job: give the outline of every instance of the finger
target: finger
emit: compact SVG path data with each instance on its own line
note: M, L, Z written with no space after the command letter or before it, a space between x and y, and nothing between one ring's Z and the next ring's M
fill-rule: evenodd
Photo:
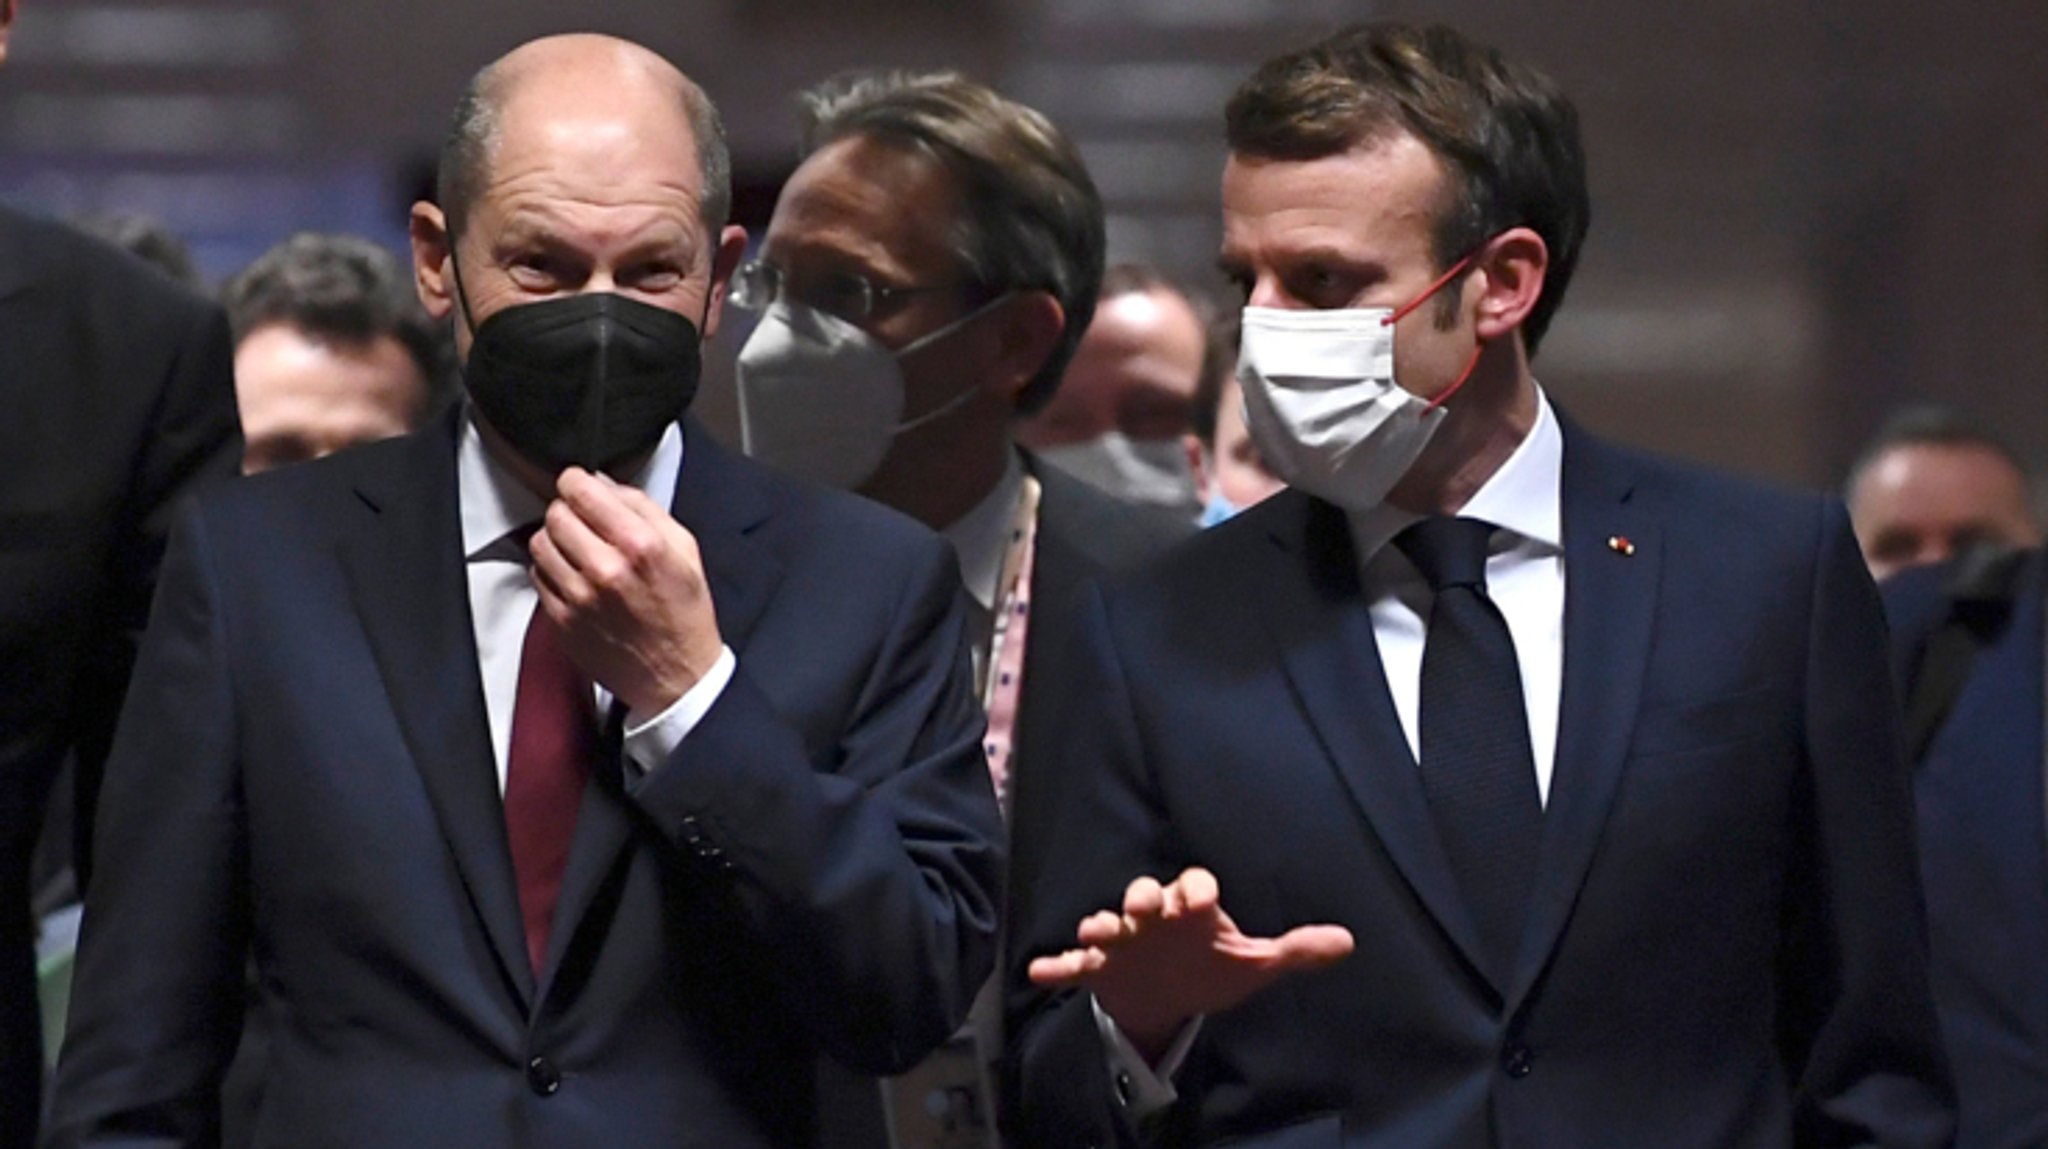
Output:
M1077 940L1088 946L1102 946L1115 944L1130 935L1126 918L1112 911L1100 911L1083 920L1077 928Z
M595 534L609 543L616 545L647 536L647 523L628 507L621 492L632 489L574 467L564 470L558 479L557 492L561 502L567 503Z
M1295 928L1275 939L1272 965L1276 970L1287 972L1314 969L1329 965L1350 955L1355 950L1355 940L1349 929L1334 925L1308 925Z
M543 530L535 533L529 547L533 560L530 567L533 584L554 597L565 613L553 615L560 623L567 611L590 601L592 591L588 582L564 553L550 532Z
M1188 914L1205 914L1215 909L1220 903L1220 886L1213 873L1202 867L1191 867L1183 872L1174 884L1180 889Z
M1134 922L1158 917L1164 906L1164 890L1158 880L1149 876L1144 876L1133 881L1127 888L1123 905L1124 916Z
M1104 956L1099 949L1074 949L1059 954L1035 959L1027 967L1027 975L1034 984L1047 987L1057 987L1081 984L1103 966Z

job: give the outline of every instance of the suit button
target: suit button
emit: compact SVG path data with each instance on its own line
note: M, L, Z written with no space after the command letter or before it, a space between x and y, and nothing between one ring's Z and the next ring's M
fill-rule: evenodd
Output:
M1533 1052L1525 1045L1519 1042L1509 1043L1503 1052L1502 1065L1505 1072L1509 1077L1518 1080L1528 1077L1533 1071Z
M551 1096L558 1092L562 1082L559 1070L545 1057L534 1057L528 1063L526 1076L529 1086L534 1093L544 1097Z
M1114 1086L1118 1101L1126 1107L1131 1104L1134 1090L1134 1083L1130 1073L1120 1069L1114 1076Z

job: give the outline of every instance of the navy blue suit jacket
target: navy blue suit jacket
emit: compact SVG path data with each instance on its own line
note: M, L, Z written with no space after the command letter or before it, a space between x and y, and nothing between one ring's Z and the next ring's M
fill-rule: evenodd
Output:
M467 605L450 419L423 433L250 479L203 501L174 538L102 802L102 879L91 892L54 1118L55 1144L199 1145L215 1137L217 1086L238 1032L245 952L252 943L272 1039L257 1146L801 1146L815 1141L814 1061L821 1052L864 1072L900 1072L956 1028L993 960L1002 830L982 759L954 558L937 538L873 504L799 487L723 450L692 424L673 511L695 533L737 676L668 762L642 778L597 778L585 793L545 969L537 980L525 955Z
M1243 1147L1747 1147L1946 1144L1952 1115L1926 979L1906 773L1899 761L1881 610L1838 505L1776 493L1614 448L1566 424L1562 505L1567 584L1562 725L1527 933L1511 979L1488 979L1386 685L1345 519L1335 507L1288 491L1131 575L1106 581L1090 599L1060 723L1067 739L1017 782L1013 838L1010 1097L1019 1147L1103 1145L1135 1137L1115 1098L1085 994L1033 991L1023 974L1030 958L1068 946L1083 915L1116 904L1130 879L1204 864L1218 874L1226 908L1255 936L1322 921L1350 928L1358 950L1333 968L1287 980L1206 1023L1176 1081L1182 1098L1147 1135L1158 1144L1194 1145L1241 1136Z
M2048 1144L2048 845L2048 826L2044 826L2043 725L2044 561L2037 552L2018 577L2013 612L1995 641L1980 651L1943 727L1930 744L1915 776L1922 867L1932 947L1933 989L1961 1102L1958 1145L1967 1149L2031 1149ZM1948 567L1903 572L1883 587L1903 676L1918 666L1926 641L1946 617Z

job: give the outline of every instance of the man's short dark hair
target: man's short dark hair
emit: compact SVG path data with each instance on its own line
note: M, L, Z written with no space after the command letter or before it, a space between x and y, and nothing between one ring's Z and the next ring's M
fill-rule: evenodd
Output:
M449 240L452 244L466 226L468 218L489 179L489 163L497 138L505 85L496 63L477 71L459 92L439 153L436 196L446 219ZM731 206L731 162L726 134L716 106L700 87L686 77L682 79L681 102L696 145L702 189L698 215L714 242L728 220Z
M365 239L343 235L299 233L268 250L224 286L221 298L237 345L257 328L279 322L313 337L359 347L385 337L395 339L411 357L427 384L427 410L434 410L453 388L452 353L445 326L432 323L422 308L405 265L387 250Z
M1269 60L1234 94L1226 110L1226 134L1233 155L1298 162L1337 155L1405 131L1426 145L1446 168L1449 196L1438 212L1433 243L1437 266L1447 268L1505 230L1524 225L1539 234L1549 249L1545 288L1522 328L1527 349L1534 354L1569 285L1591 216L1577 110L1549 78L1447 28L1379 23L1348 27L1308 47ZM1455 294L1446 293L1445 311L1455 307Z
M1017 400L1019 414L1031 414L1049 402L1094 312L1106 260L1103 211L1099 194L1074 144L1042 114L955 73L872 72L840 76L800 96L804 117L803 150L806 155L841 139L857 136L910 150L938 164L953 179L961 216L953 222L952 249L974 284L992 295L1015 291L1046 291L1061 305L1066 321L1059 341Z
M1845 497L1851 496L1866 473L1881 459L1895 450L1912 447L1974 448L1992 453L2007 462L2023 479L2029 476L2029 469L2009 446L1981 424L1953 408L1934 404L1921 404L1900 409L1888 417L1862 449L1849 469L1843 488Z

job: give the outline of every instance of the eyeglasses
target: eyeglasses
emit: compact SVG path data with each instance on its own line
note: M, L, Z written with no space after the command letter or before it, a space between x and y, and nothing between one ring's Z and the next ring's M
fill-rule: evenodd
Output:
M741 266L734 275L729 296L730 303L746 310L760 312L785 295L801 304L855 323L868 318L894 300L911 295L956 289L957 283L918 285L880 285L861 275L841 272L828 273L797 288L779 265L765 261L752 261Z

